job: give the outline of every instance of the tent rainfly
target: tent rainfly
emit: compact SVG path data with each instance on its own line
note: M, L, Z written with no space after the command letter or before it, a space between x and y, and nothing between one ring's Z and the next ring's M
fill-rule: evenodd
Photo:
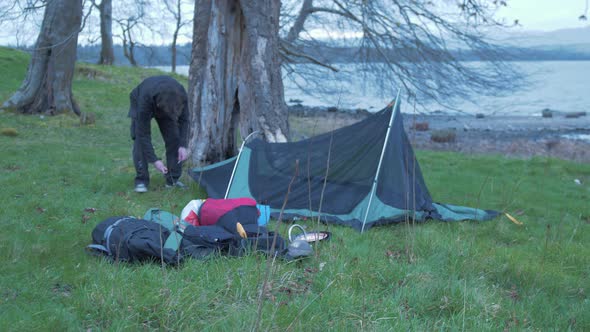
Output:
M238 156L205 167L192 169L188 172L194 180L204 187L211 198L227 198L250 197L271 207L271 215L276 218L282 207L291 183L291 187L283 213L283 219L319 218L324 222L347 225L361 231L376 225L398 222L411 219L418 221L433 219L445 221L466 220L486 220L496 217L497 212L433 202L410 143L404 130L398 97L388 106L364 120L346 127L301 141L286 143L268 143L257 138L243 145Z

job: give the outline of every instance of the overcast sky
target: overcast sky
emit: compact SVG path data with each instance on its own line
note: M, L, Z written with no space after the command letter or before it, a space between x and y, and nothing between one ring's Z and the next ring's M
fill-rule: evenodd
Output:
M584 13L586 5L586 0L507 0L509 6L502 9L498 12L499 17L503 17L511 21L518 19L524 30L543 30L548 31L566 28L584 27L588 25L588 21L581 21L577 18Z
M508 24L517 19L523 30L536 30L549 31L567 28L574 28L585 27L590 24L588 21L581 21L577 18L586 11L586 0L507 0L508 7L501 8L496 17L505 19ZM0 32L0 45L15 44L18 39L22 43L31 44L35 42L37 32L33 29L26 29L17 33L4 27ZM181 42L187 42L186 38L181 38ZM80 38L80 42L84 43L84 38ZM321 35L327 32L317 32ZM91 32L94 36L95 32ZM119 43L118 39L115 43Z

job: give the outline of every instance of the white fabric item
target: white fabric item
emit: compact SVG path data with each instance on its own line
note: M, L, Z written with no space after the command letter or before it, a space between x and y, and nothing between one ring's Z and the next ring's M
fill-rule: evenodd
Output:
M181 219L192 224L195 224L196 219L198 223L198 213L201 205L203 204L204 200L198 199L196 200L191 200L183 209L181 213Z

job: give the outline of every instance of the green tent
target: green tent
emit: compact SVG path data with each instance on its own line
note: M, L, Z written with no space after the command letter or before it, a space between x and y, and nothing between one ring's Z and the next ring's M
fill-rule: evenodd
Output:
M252 139L243 145L238 156L209 166L193 169L189 172L193 179L206 189L209 197L216 198L250 197L271 207L271 215L276 218L283 208L283 219L319 218L325 222L347 225L362 231L375 225L399 222L410 219L421 221L428 219L447 221L471 219L476 220L488 220L499 214L493 211L436 203L432 200L410 143L404 130L398 95L395 102L364 120L346 127L301 141L286 143L267 143L260 139Z

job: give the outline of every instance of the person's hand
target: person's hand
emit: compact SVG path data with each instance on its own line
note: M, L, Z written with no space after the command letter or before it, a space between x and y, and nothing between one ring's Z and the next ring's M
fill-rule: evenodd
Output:
M163 174L167 174L168 173L168 169L167 168L163 163L161 160L157 160L154 164L155 168Z
M188 150L184 147L179 147L178 152L178 161L179 163L186 160L188 157Z

